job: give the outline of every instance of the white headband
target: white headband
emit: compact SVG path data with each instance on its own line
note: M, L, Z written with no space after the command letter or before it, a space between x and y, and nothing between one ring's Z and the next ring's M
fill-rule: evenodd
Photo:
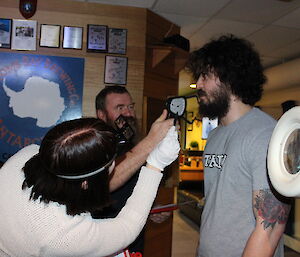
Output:
M56 176L61 178L68 179L80 179L89 177L97 174L104 170L112 164L115 159L116 155L116 153L111 160L112 161L110 161L102 167L94 171L90 172L86 174L78 175L57 175L56 173Z

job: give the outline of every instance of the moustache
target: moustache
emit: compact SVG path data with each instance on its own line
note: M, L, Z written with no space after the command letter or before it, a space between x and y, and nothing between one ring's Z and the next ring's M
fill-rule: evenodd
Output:
M124 118L127 122L129 124L133 127L135 127L137 124L137 119L136 118L131 116L126 116L128 117L124 117Z

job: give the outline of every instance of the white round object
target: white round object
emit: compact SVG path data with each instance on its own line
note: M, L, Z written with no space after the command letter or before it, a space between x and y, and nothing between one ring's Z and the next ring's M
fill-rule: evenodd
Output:
M269 177L274 188L282 195L290 197L300 197L300 126L300 106L297 106L286 112L279 120L273 132L269 146L267 160Z

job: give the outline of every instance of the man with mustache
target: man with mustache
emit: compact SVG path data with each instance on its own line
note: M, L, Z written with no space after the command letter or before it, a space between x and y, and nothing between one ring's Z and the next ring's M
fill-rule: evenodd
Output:
M135 105L130 94L124 86L112 85L114 86L107 86L97 94L96 99L96 107L97 117L116 128L115 122L121 115L122 120L126 122L130 127L132 129L133 135L127 143L122 148L116 161L115 171L120 169L120 172L117 172L118 176L123 173L126 178L120 178L121 182L117 184L115 183L110 185L113 192L111 193L112 201L112 205L103 212L93 214L93 218L101 218L105 217L109 218L117 216L131 194L137 181L140 167L144 164L148 155L154 148L159 141L163 138L161 133L165 135L167 131L167 129L173 125L170 119L165 121L167 114L165 110L161 117L152 126L147 136L141 141L139 135L138 123L136 117L134 106ZM132 252L143 254L144 244L144 229L136 240L128 247L130 253L134 253ZM170 216L169 212L159 214L151 219L155 222L160 223ZM131 177L127 175L131 173Z
M266 163L266 157L269 141L276 123L274 119L254 106L256 102L260 100L263 90L263 85L266 80L258 54L249 41L230 35L226 35L209 42L199 49L190 54L187 67L192 73L197 83L199 106L199 114L210 119L218 118L219 122L218 127L210 132L203 156L205 192L205 204L201 219L199 246L197 252L197 257L237 257L284 256L282 235L284 231L290 209L289 202L272 188L267 176Z

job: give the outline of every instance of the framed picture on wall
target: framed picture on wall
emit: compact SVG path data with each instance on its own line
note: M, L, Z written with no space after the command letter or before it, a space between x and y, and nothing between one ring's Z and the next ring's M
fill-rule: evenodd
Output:
M13 19L12 30L12 39L11 48L17 50L36 50L36 43L37 25L37 21L29 20L25 20Z
M126 54L127 42L127 29L113 28L109 28L109 38L108 53L115 54Z
M188 121L192 121L193 119L193 112L187 112L187 117L186 117ZM193 131L193 123L189 124L188 122L186 125L187 131Z
M96 25L88 24L87 27L87 51L90 52L107 52L107 41L108 27L104 25Z
M63 28L63 48L76 49L82 49L83 31L83 27L65 26Z
M127 57L111 56L107 55L106 57L105 55L105 66L104 79L104 83L109 84L113 84L126 85L127 81L127 65L128 59Z
M40 47L46 47L59 48L60 44L60 36L61 26L59 25L53 25L41 24L40 29Z
M0 48L10 48L11 46L11 38L12 20L10 19L4 19L0 18Z

